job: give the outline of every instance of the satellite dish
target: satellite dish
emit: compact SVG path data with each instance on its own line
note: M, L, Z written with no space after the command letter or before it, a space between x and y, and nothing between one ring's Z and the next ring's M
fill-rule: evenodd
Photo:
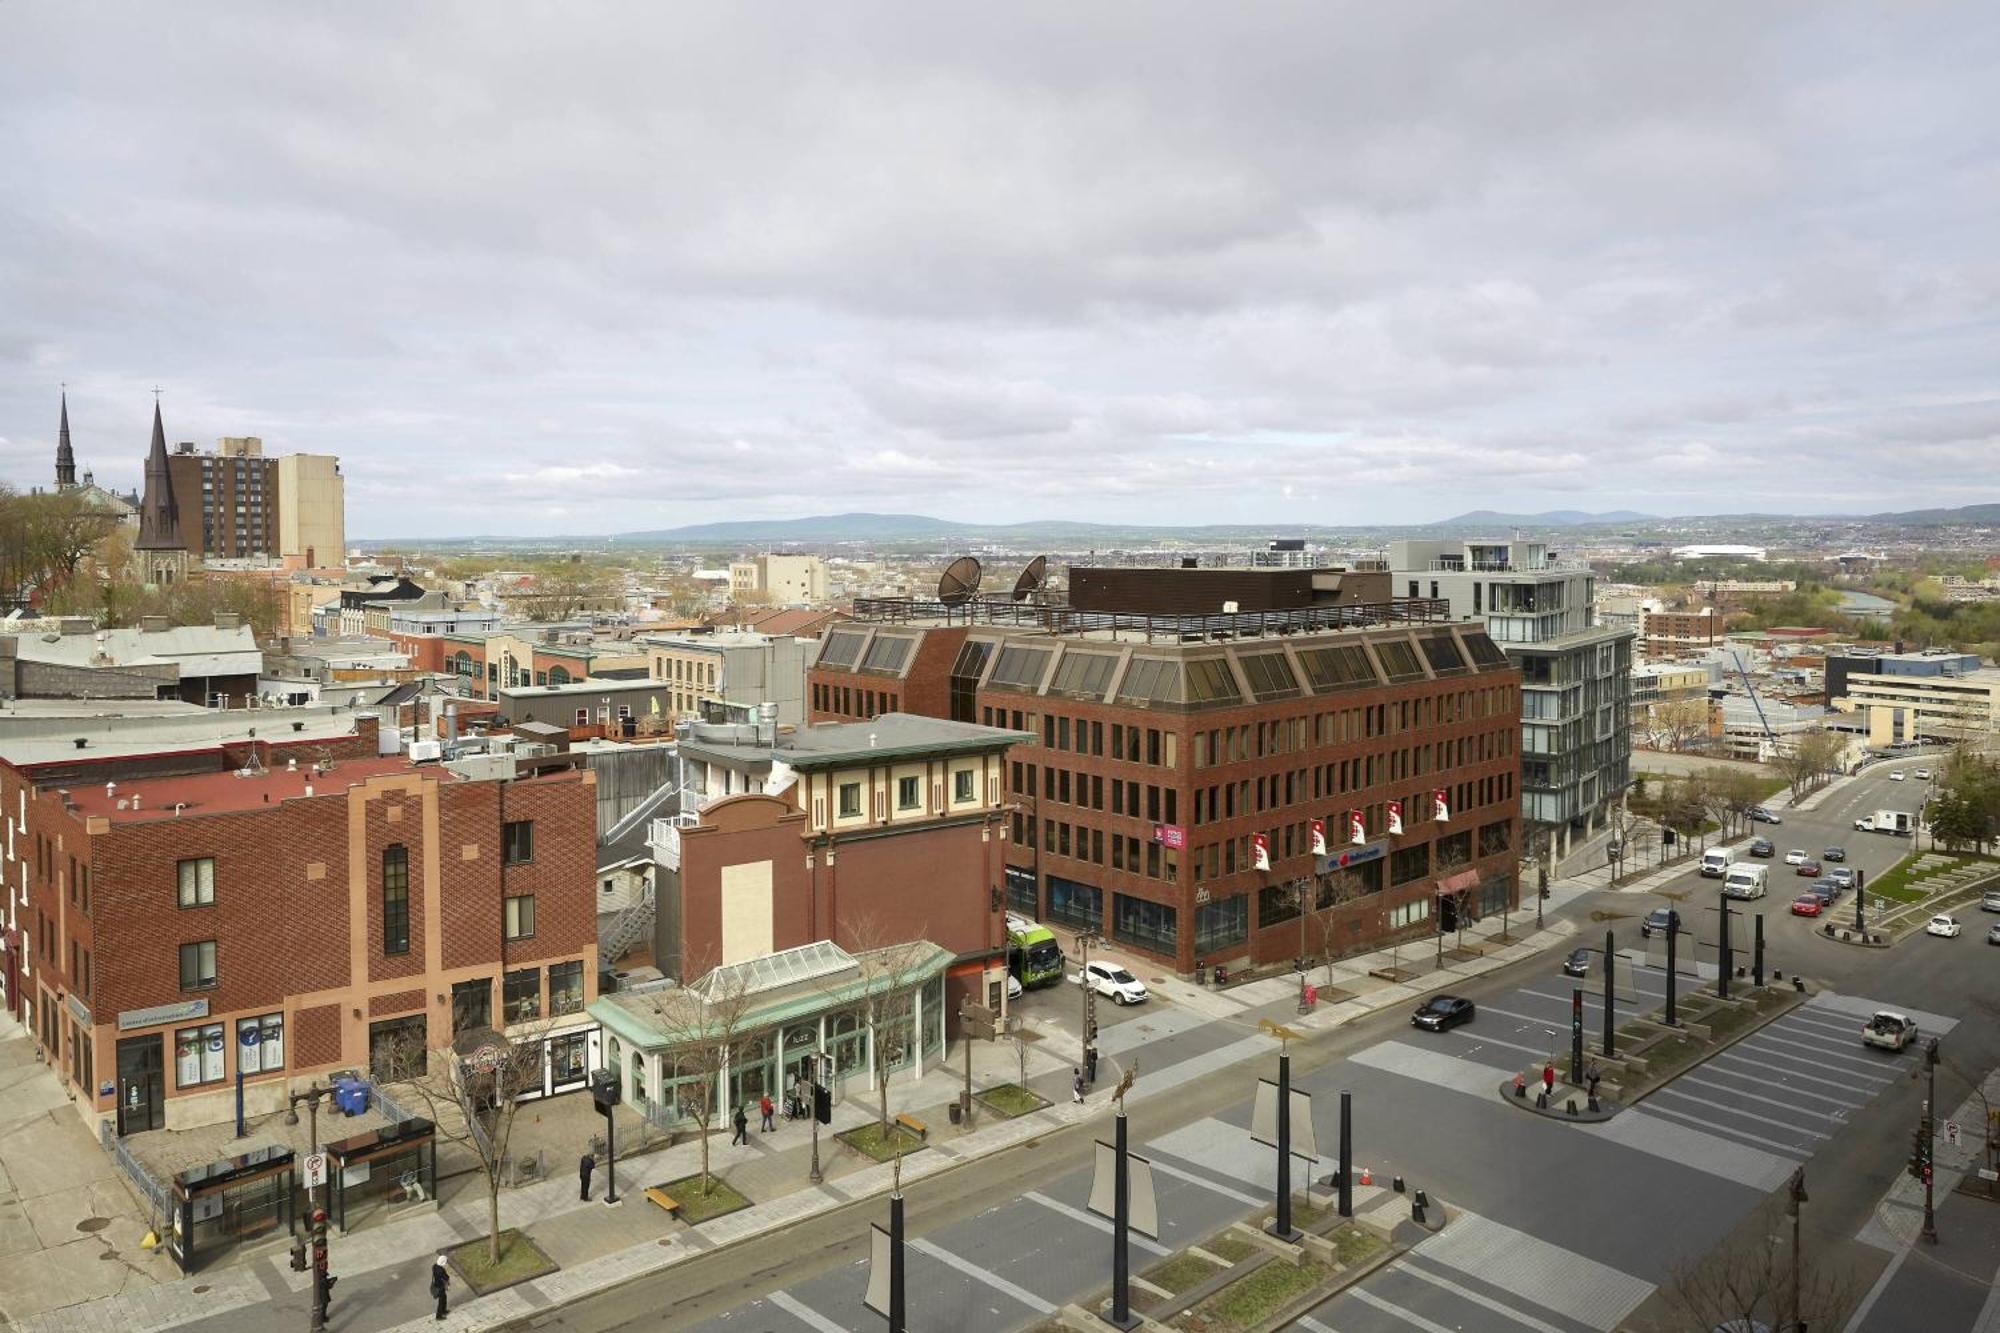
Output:
M1039 589L1044 581L1047 564L1047 556L1041 555L1034 558L1024 569L1017 579L1012 594L1012 600L1016 602L1026 601Z
M949 606L961 605L971 600L979 586L982 573L980 562L975 557L965 556L953 560L940 577L938 589L939 600Z

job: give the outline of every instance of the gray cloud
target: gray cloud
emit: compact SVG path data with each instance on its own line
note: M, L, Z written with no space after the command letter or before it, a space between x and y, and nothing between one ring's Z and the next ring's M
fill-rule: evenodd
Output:
M342 456L356 534L598 531L863 506L965 517L1370 522L1542 504L1682 511L1955 503L2000 473L1991 358L2000 269L1989 256L2000 191L1987 110L2000 33L1991 7L1859 8L1106 4L1099 6L484 6L0 8L0 478L46 482L57 380L69 380L79 453L110 484L136 484L155 382L175 439L241 434ZM1940 465L1849 484L1840 474L1893 448L1935 451Z

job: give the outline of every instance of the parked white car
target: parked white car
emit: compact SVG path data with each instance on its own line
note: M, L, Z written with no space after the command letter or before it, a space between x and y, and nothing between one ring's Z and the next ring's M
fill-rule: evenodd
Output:
M1961 932L1962 926L1955 918L1949 915L1940 914L1932 917L1926 927L1926 934L1943 937L1957 937Z
M1107 996L1120 1005L1142 1002L1148 998L1147 988L1126 969L1114 963L1091 961L1071 979L1078 984L1088 983L1099 995Z

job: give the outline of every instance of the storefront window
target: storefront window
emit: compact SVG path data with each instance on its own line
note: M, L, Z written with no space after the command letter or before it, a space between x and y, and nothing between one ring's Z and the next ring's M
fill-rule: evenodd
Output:
M1119 941L1160 953L1173 954L1177 949L1177 911L1173 906L1151 902L1124 894L1114 894L1113 936Z
M505 1023L512 1024L525 1022L539 1017L541 974L537 967L506 972L503 983L503 1002Z
M551 1016L561 1016L582 1012L584 1005L583 966L581 960L551 965L548 971L549 1005Z
M225 1050L224 1029L222 1024L210 1024L197 1027L180 1029L175 1032L177 1085L183 1088L218 1082L224 1080Z
M1099 929L1103 921L1103 895L1101 889L1056 876L1048 876L1049 902L1048 916L1052 921L1081 929Z
M549 1042L549 1057L552 1085L557 1089L583 1082L587 1076L588 1032L578 1032L554 1038Z
M247 1075L284 1069L284 1016L280 1013L239 1020L237 1026L239 1068Z
M1241 944L1247 939L1249 895L1239 894L1223 900L1202 904L1196 908L1194 950L1198 957Z

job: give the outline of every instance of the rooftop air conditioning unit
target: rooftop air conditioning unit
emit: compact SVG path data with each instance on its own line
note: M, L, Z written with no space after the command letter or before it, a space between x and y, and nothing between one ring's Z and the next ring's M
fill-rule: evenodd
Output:
M441 761L443 755L443 744L438 740L413 741L408 748L409 758L416 763Z

